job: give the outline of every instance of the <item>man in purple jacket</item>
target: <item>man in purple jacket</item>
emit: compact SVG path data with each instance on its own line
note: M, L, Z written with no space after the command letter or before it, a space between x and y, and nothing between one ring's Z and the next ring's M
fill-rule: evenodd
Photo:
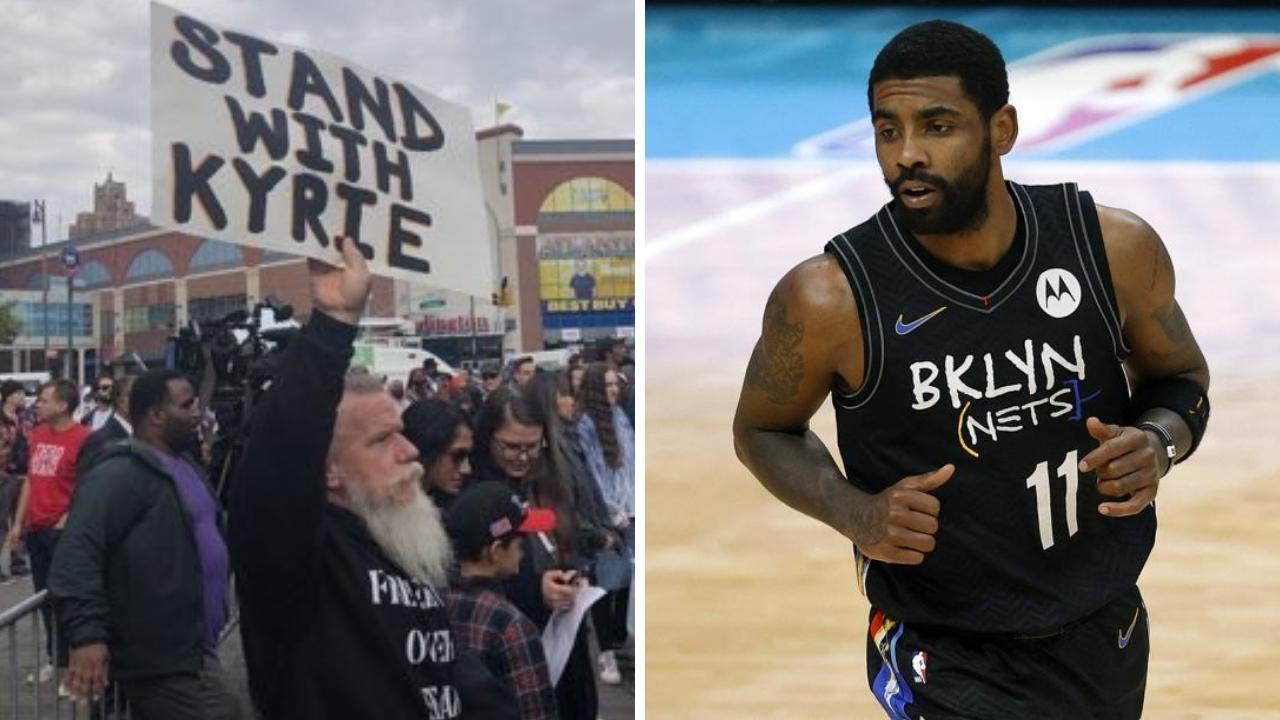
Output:
M121 683L137 718L228 720L241 717L240 709L223 676L215 650L228 615L229 557L219 526L219 512L213 493L197 464L191 460L200 409L190 382L174 370L152 370L135 380L129 398L134 440L110 446L79 482L50 573L49 585L62 633L71 649L65 685L73 695L87 698L99 695L110 677Z

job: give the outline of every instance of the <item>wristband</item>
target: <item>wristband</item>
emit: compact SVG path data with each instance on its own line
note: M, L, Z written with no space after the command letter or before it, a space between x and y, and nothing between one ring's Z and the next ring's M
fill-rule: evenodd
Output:
M1171 435L1166 428L1156 423L1143 421L1136 424L1135 427L1144 431L1151 431L1156 435L1169 461L1165 471L1165 475L1170 470L1176 459L1176 445Z
M1127 419L1137 427L1136 421L1147 411L1158 407L1173 411L1181 417L1191 432L1191 446L1181 458L1174 458L1178 462L1184 461L1195 452L1205 432L1210 412L1210 404L1203 388L1195 382L1181 377L1168 377L1147 382L1137 388L1129 403Z

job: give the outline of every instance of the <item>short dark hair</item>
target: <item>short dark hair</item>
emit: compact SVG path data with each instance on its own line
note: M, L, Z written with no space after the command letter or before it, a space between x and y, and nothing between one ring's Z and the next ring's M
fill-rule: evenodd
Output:
M527 363L533 363L535 359L531 356L522 356L517 358L513 361L512 366L513 370L517 370L523 365Z
M523 541L523 535L514 532L502 538L492 540L478 547L473 544L454 542L453 547L456 560L475 563L482 560L483 553L496 542L505 549L515 542Z
M490 380L498 377L500 375L497 371L490 369L486 369L482 371L481 376L483 380Z
M73 381L65 378L58 378L44 383L40 388L40 394L46 389L52 388L56 397L67 405L67 409L68 413L74 413L80 403L79 389Z
M109 403L114 403L119 389L117 380L112 376L108 374L104 374L97 377L93 383L95 395L103 380L110 381L111 385L108 400Z
M129 422L136 429L142 425L148 411L164 404L168 397L170 381L177 380L189 381L183 374L175 370L162 368L150 370L138 376L134 382L129 395Z
M23 392L25 396L25 390L21 383L14 380L8 379L0 383L0 402L6 399L12 394L16 392Z
M1008 104L1009 90L1005 62L997 46L985 35L964 25L942 20L934 20L910 26L897 34L883 47L877 56L869 76L867 88L869 108L874 112L873 88L877 83L887 80L938 76L959 78L964 92L977 106L985 119L990 119L998 109Z

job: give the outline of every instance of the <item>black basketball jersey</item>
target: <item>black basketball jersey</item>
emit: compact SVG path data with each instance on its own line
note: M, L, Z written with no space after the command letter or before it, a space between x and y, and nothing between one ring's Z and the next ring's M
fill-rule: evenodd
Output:
M858 302L865 348L865 380L855 393L834 392L840 452L850 481L865 492L878 492L906 477L955 463L954 477L934 493L941 503L935 550L918 567L870 561L856 552L859 581L873 605L901 622L940 625L974 632L1029 633L1054 629L1098 609L1134 585L1154 542L1156 522L1153 506L1130 518L1106 517L1096 507L1111 499L1097 492L1095 474L1078 472L1078 461L1099 445L1086 431L1084 419L1092 415L1108 423L1122 423L1130 393L1121 363L1127 353L1094 203L1073 185L1029 186L1007 183L1019 215L1017 237L1005 259L987 273L969 273L938 262L896 221L892 202L866 222L834 238L825 248L841 265Z

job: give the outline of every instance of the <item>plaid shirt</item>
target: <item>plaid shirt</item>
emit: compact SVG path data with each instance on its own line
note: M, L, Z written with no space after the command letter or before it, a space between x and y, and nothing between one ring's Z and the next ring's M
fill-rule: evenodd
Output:
M479 654L489 671L512 689L517 699L522 720L556 720L558 716L555 693L550 681L541 638L536 626L502 594L500 581L481 578L465 578L457 581L447 594L447 604L456 640Z

